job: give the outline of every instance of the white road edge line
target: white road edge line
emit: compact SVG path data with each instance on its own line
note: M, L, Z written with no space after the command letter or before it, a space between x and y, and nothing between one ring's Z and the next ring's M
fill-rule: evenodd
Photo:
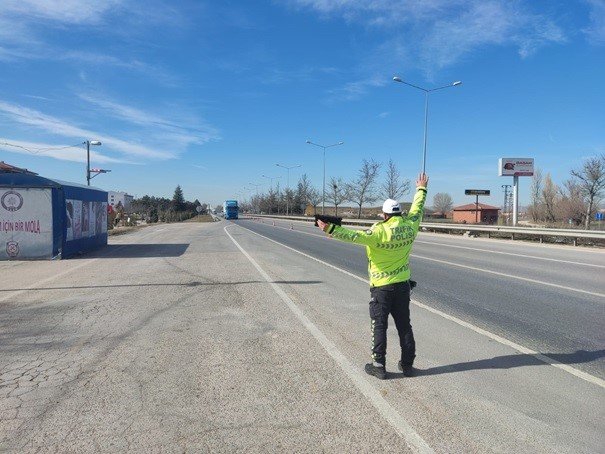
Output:
M533 279L499 272L457 263L438 259L431 258L415 254L409 254L413 257L458 267L474 270L475 271L487 273L524 281L553 287L586 294L603 298L605 298L605 294L598 293L566 286ZM292 230L279 226L275 226L276 228L280 228L285 230L304 234L321 238L329 239L328 236L315 234L298 230ZM489 253L494 251L485 251Z
M560 362L548 356L535 351L467 322L438 310L412 299L411 302L417 306L471 330L477 333L485 336L501 344L509 347L524 354L532 355L537 359L547 364L560 369L578 378L601 387L605 389L605 381L599 378L568 365ZM279 242L251 230L239 224L236 225L248 231L265 239L331 268L337 270L362 282L368 284L368 280L347 271Z
M226 225L224 231L242 253L256 269L303 325L338 365L358 389L370 402L383 417L388 421L414 452L425 453L435 453L430 447L412 427L406 421L365 378L359 370L355 367L351 363L308 317L307 318L301 310L282 289L279 285L275 284L270 277L260 266L240 245L229 232Z

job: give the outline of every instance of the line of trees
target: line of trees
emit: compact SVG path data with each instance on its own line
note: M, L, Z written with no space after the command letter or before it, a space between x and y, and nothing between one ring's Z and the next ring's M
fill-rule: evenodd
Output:
M208 210L207 204L202 204L197 199L192 202L185 199L183 191L179 184L176 186L172 199L147 195L133 200L130 207L130 212L138 214L149 223L164 222L178 222L186 220L198 215L197 207L201 207L200 214L206 214Z
M599 156L586 159L581 167L570 172L571 177L565 181L560 186L553 182L550 173L544 175L540 169L536 169L532 180L530 192L531 196L528 214L533 222L550 224L569 223L589 229L598 207L602 200L605 190L605 153Z
M326 187L325 199L326 203L335 208L335 214L338 215L338 209L344 202L350 202L357 205L357 218L361 217L363 206L371 205L381 198L389 198L397 200L410 191L410 180L402 178L400 173L392 159L387 162L385 177L381 184L379 180L382 164L372 159L364 159L361 166L352 180L347 182L341 178L331 177ZM296 188L281 191L278 183L276 189L271 189L266 193L253 196L249 202L240 204L242 210L261 212L269 214L286 213L286 207L290 207L290 214L303 214L307 205L313 206L315 214L322 203L322 190L314 187L310 182L306 174L303 174L298 182Z

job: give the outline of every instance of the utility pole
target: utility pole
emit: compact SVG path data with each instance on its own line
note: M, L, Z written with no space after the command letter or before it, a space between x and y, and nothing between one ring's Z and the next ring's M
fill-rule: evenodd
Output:
M509 191L511 187L511 185L505 184L506 185L502 185L502 187L504 191L504 196L503 213L505 216L506 222L508 226L508 224L510 211L509 208L510 197L509 196Z

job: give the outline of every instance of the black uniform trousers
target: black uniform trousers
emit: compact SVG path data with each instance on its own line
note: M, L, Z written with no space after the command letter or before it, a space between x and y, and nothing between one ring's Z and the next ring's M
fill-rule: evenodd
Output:
M371 298L369 308L371 321L372 343L372 357L374 362L384 365L387 346L387 330L389 313L393 317L400 338L401 354L401 361L403 366L412 366L415 356L415 342L410 321L410 285L408 281L377 287L370 287Z

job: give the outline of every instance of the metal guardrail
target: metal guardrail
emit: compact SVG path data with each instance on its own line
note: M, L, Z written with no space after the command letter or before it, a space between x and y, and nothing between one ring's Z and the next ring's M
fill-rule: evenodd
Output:
M567 238L572 240L575 247L579 238L586 239L605 241L605 231L539 228L525 227L515 227L491 225L478 225L422 222L420 227L425 231L445 231L449 232L460 231L468 232L487 233L488 238L493 234L497 234L509 236L514 240L515 236L531 236L538 237L541 243L545 237L554 237ZM251 215L252 217L267 218L272 218L286 220L294 220L310 222L314 221L314 217L299 216L257 215ZM342 223L345 225L354 225L365 226L374 224L376 221L371 220L349 219L343 219Z

